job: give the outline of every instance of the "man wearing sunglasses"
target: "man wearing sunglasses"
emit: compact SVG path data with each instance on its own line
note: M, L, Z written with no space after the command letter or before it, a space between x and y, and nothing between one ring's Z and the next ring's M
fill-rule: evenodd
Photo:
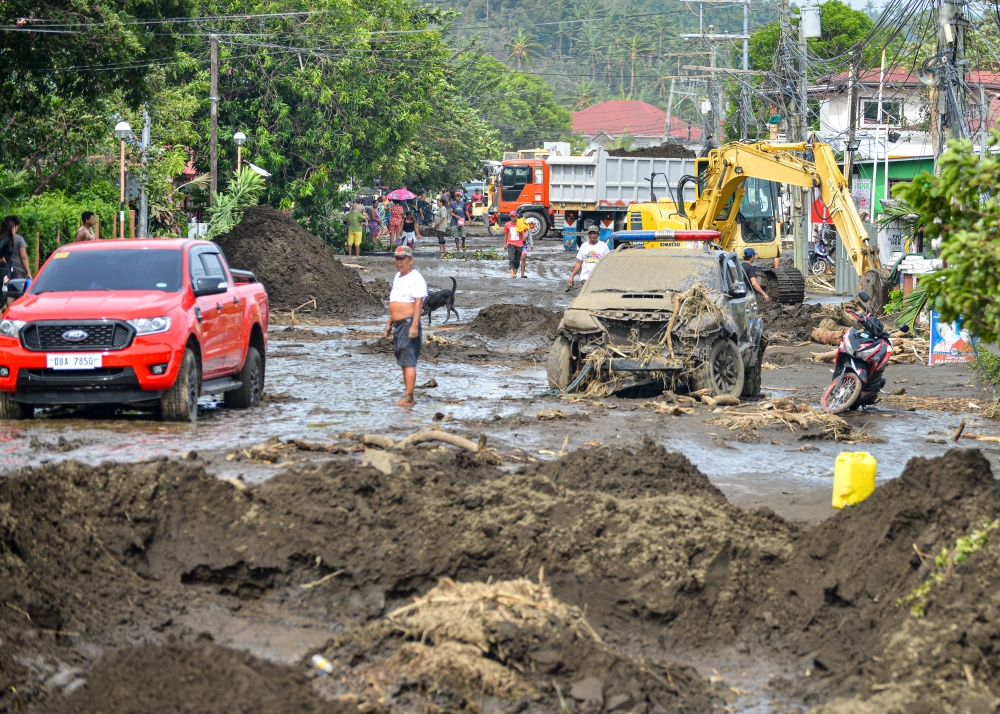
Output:
M394 255L397 272L394 278L389 298L389 316L384 333L387 338L392 334L397 364L402 368L406 395L396 403L401 406L412 406L414 402L414 391L416 379L416 366L421 347L421 336L420 319L423 303L428 294L426 282L419 272L413 269L413 249L407 245L401 245L395 249Z

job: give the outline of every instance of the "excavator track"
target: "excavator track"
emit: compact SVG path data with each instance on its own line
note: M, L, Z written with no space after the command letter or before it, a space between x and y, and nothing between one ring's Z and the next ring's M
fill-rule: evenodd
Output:
M805 297L805 282L802 273L794 268L781 268L777 270L769 269L760 271L765 276L767 284L764 288L771 299L783 304L801 304Z

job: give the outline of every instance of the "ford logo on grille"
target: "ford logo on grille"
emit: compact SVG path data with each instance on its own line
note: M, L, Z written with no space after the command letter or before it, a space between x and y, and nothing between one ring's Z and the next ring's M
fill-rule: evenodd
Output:
M79 342L87 339L89 336L87 332L81 329L72 329L62 333L62 338L67 341L74 342Z

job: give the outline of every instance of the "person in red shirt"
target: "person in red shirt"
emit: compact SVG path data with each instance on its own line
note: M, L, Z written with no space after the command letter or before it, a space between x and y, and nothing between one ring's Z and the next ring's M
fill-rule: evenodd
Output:
M516 212L511 212L509 221L504 225L505 245L508 254L510 274L512 278L517 278L517 271L521 264L521 257L524 245L524 234L517 230L516 220L517 220Z

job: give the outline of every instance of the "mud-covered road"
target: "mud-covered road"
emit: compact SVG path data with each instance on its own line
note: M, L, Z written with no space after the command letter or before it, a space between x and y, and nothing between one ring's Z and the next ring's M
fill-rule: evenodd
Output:
M258 480L274 474L275 467L224 459L236 447L248 447L274 437L330 443L368 432L404 435L433 424L471 436L486 435L493 446L539 460L584 445L635 446L643 436L687 456L739 506L766 506L795 521L815 522L830 515L829 496L834 458L843 449L865 449L878 458L880 479L896 478L910 455L940 455L959 421L966 420L968 435L997 436L998 428L967 405L987 404L991 393L966 366L891 365L887 371L887 392L905 390L903 395L886 394L876 410L845 417L855 430L864 430L874 443L847 445L781 426L762 429L750 440L715 423L707 409L685 416L657 415L650 406L657 397L574 401L548 395L544 361L559 315L575 294L565 288L574 257L553 240L541 242L528 266L528 279L510 278L504 261L473 260L473 252L496 244L496 238L474 236L464 259L439 259L428 243L418 253L417 266L433 289L459 285L455 305L461 319L444 323L443 311L435 312L421 359L418 386L434 381L438 386L418 389L418 405L408 411L394 406L402 385L388 343L378 341L382 320L365 320L328 325L272 326L267 361L267 402L262 409L243 413L220 408L204 398L197 427L168 425L150 420L148 414L57 413L4 431L0 445L0 463L7 468L71 459L97 464L108 459L127 461L159 455L180 456L193 452L221 476ZM829 365L812 362L809 355L827 347L772 344L764 358L770 366L763 378L765 398L790 398L817 406L829 378ZM341 260L361 267L363 281L392 280L394 268L389 256L366 256ZM975 442L995 464L1000 456L1000 443ZM931 397L947 398L946 409L928 401ZM507 304L523 308L510 316Z
M799 410L805 422L755 421L679 397L572 399L547 393L544 358L560 314L573 297L565 285L574 257L553 240L540 243L525 279L508 277L506 263L471 258L497 240L474 236L467 257L442 259L422 249L416 263L433 289L457 284L458 321L437 313L425 335L415 408L397 408L401 379L378 319L271 325L265 405L240 413L203 399L196 426L164 425L141 413L56 410L0 433L0 711L401 712L805 712L986 712L1000 695L993 641L1000 652L1000 621L991 602L1000 580L1000 546L989 544L921 600L922 619L897 605L934 570L930 556L1000 515L995 481L1000 451L997 423L978 416L992 395L967 366L890 365L886 393L876 408L831 425L806 419L827 384L830 367L809 357L828 348L776 339L765 354L764 397L741 410L752 415L774 403ZM878 459L878 490L860 506L837 513L830 505L834 458L843 450L867 450ZM433 443L392 452L362 448L362 433L399 439L440 428L488 447L476 454ZM342 258L377 293L394 272L389 256ZM327 674L309 664L317 651L328 657ZM958 422L966 422L964 438L950 441Z

